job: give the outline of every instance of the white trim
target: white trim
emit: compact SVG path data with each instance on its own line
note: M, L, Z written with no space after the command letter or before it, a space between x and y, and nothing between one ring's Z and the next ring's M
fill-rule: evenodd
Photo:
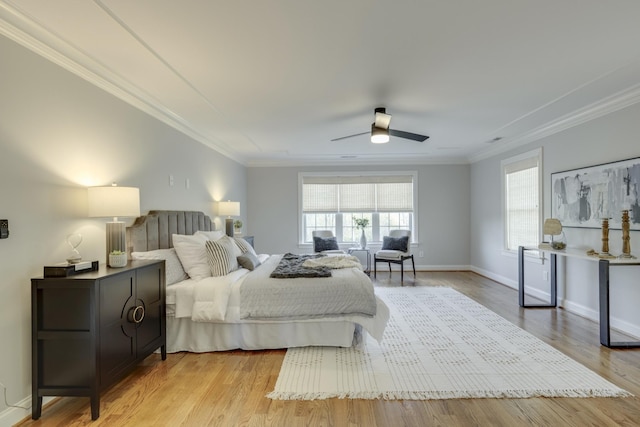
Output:
M130 83L112 70L104 66L85 53L31 20L17 10L6 4L0 2L0 33L10 39L39 55L138 109L148 114L171 127L231 159L240 163L246 160L240 157L223 142L212 137L204 135L189 122L165 106L158 100L135 85Z
M640 84L636 84L612 95L599 100L579 109L573 111L517 136L512 139L504 139L500 145L484 150L480 153L468 157L469 163L474 163L497 155L512 150L517 147L522 146L587 122L607 115L631 106L640 103Z
M298 172L298 243L299 246L309 244L303 241L304 231L304 225L302 220L303 198L303 187L304 177L319 176L395 176L399 175L406 176L412 176L413 187L412 238L412 245L417 243L417 239L419 235L418 216L418 171L414 170L408 170L404 171L360 171L356 172L346 171L318 172ZM347 244L350 242L338 242ZM336 227L339 225L336 222Z
M506 170L509 165L529 159L536 158L538 169L538 225L539 231L538 242L542 241L540 233L542 232L543 204L543 147L538 148L504 159L500 162L501 174L501 215L503 227L503 251L512 252L508 247L508 234L506 216L506 188L505 184Z
M18 406L24 407L23 408L9 407L0 413L0 427L9 427L13 426L27 418L31 418L32 413L31 409L32 403L32 397L29 396L14 404ZM43 399L43 411L47 404L53 400L58 399L58 397L50 396L45 396ZM22 409L24 408L28 408L30 409Z

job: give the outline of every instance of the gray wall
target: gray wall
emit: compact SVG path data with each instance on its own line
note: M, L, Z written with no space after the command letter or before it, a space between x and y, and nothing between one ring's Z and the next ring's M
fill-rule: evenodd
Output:
M356 166L316 167L248 168L249 234L255 234L257 251L269 253L280 253L310 251L309 247L298 246L298 172L377 171L418 171L418 246L413 248L416 265L424 269L437 268L468 268L470 259L468 240L470 223L469 194L469 165L404 165L402 166ZM424 251L424 257L418 257L420 251Z
M501 180L500 160L539 147L543 147L543 206L545 218L550 216L550 174L557 172L640 156L638 137L640 133L640 105L635 105L553 135L522 147L471 165L471 210L470 261L476 271L512 286L517 286L517 263L514 255L503 252L504 231L502 221ZM564 308L598 321L598 275L597 262L559 258L559 296ZM637 285L638 270L634 267L617 269L613 273L614 284L612 295L612 325L640 337L640 313L637 309L637 304L640 299L640 289ZM564 228L569 246L601 249L601 233L600 229ZM543 271L549 271L548 263L528 262L525 268L532 293L541 296L548 295L549 283L543 279ZM612 230L609 235L611 252L620 254L622 243L620 230ZM631 251L636 254L640 254L640 231L631 231Z
M87 218L86 186L107 185L114 181L121 185L140 187L142 214L151 209L182 209L199 210L215 216L214 200L229 199L240 201L243 208L247 205L246 193L247 181L245 168L132 107L7 39L0 38L0 194L0 218L9 220L11 237L0 241L0 262L2 277L0 284L0 381L7 386L7 400L14 403L29 397L31 392L31 343L30 278L41 275L43 266L64 261L68 252L66 236L71 233L82 233L84 240L79 249L84 259L105 261L105 219ZM7 425L22 418L28 412L5 410L4 399L0 399L0 425ZM168 174L174 175L174 187L169 187ZM184 184L187 178L191 182L188 190Z

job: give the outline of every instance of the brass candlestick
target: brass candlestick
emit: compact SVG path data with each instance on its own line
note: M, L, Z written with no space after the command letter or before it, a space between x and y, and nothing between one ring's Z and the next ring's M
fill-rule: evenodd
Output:
M608 239L609 231L609 227L608 218L603 218L602 221L602 249L601 251L602 255L610 255L609 252L609 237Z
M622 213L622 253L619 258L635 258L635 256L631 255L630 242L630 236L629 232L630 228L629 219L629 210L623 210Z

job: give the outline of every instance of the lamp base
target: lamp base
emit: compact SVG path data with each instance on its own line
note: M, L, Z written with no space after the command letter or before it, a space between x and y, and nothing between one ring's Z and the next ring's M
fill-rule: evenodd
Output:
M122 252L126 254L126 230L125 223L121 221L116 221L112 222L106 222L106 254L107 262L109 265L109 255L114 251L118 251Z
M226 218L225 221L225 227L226 235L230 237L232 237L234 236L234 232L233 219L231 218Z

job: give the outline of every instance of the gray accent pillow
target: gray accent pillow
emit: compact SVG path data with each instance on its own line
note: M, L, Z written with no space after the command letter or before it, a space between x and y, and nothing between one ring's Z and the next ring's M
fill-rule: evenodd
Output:
M242 267L251 271L257 267L262 264L257 257L257 256L250 252L247 252L237 257L238 264Z
M246 241L254 248L255 248L254 243L254 236L243 236L242 238Z
M314 246L314 252L320 252L328 250L339 250L339 245L338 247L337 241L335 237L321 238L323 237L313 236Z
M409 236L405 236L397 238L392 237L388 236L383 237L383 241L382 250L395 250L403 252L407 252L408 250Z

